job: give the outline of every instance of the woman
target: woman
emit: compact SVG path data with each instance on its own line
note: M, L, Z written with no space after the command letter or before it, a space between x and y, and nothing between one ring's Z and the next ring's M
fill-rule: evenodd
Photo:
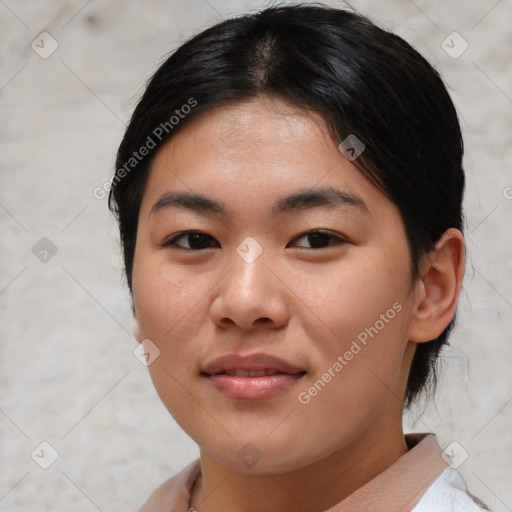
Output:
M353 12L317 6L286 6L224 21L198 34L175 51L154 74L134 112L119 149L109 203L119 222L127 280L133 301L134 335L142 345L156 390L175 420L200 446L200 458L158 488L140 510L147 511L382 511L480 510L486 506L467 492L463 481L432 433L403 435L402 412L434 383L437 357L452 327L464 272L464 240L462 232L463 146L456 112L438 73L404 41Z

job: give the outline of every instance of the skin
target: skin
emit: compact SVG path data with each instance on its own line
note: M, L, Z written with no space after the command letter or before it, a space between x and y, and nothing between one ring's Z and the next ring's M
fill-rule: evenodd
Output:
M417 344L436 338L453 318L464 269L464 244L460 231L449 229L420 264L420 279L410 282L410 256L403 222L396 206L363 177L335 146L321 117L266 96L204 112L181 129L156 153L140 210L133 271L134 335L139 342L149 338L162 352L149 368L156 390L172 416L200 447L201 473L193 493L192 504L199 512L270 511L318 511L330 508L387 468L408 451L402 428L402 410L408 372ZM261 352L276 355L308 372L294 386L271 398L257 401L235 400L220 393L200 372L205 363L227 353L252 354ZM303 189L331 186L361 198L368 211L351 205L311 207L275 216L267 211L277 199ZM397 302L402 308L306 406L298 401L298 394L308 390L366 328L372 326ZM196 192L225 203L231 215L221 218L209 213L172 207L150 214L151 207L165 191ZM254 237L263 251L253 263L248 263L235 251L246 237ZM256 447L262 458L249 469L236 455L248 441ZM191 229L209 234L201 250L188 249L191 238L175 236ZM305 232L319 229L335 236L313 249ZM161 245L174 238L175 245Z

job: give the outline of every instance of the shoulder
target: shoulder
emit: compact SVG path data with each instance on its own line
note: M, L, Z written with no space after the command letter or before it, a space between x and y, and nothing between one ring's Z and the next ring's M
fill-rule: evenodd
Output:
M411 512L431 512L434 510L437 512L481 512L490 510L486 505L467 491L464 481L459 473L451 467L447 467L428 489L416 505Z
M151 493L151 494L144 504L139 508L138 512L187 512L190 495L190 491L200 471L200 463L198 458L171 478L167 480Z

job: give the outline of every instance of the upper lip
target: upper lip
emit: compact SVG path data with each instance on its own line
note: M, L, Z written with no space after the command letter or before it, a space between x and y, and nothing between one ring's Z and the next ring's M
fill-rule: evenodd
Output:
M278 357L263 353L249 355L231 354L219 357L210 362L203 367L202 371L207 374L212 375L218 374L226 371L239 369L246 370L269 370L281 373L294 374L305 372L301 368L297 367Z

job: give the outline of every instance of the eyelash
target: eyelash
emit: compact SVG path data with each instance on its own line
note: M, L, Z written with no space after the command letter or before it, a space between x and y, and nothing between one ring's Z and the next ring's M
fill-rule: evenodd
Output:
M195 234L202 235L208 238L213 239L210 235L201 231L191 231L183 232L175 236L162 244L160 245L163 247L171 247L180 249L188 251L198 252L211 247L200 249L195 249L183 247L178 246L175 242L180 238ZM292 242L312 234L319 234L327 236L332 239L336 239L340 243L347 243L347 240L339 236L323 230L310 230L294 238ZM306 249L310 249L315 250L324 249L325 247L318 248L310 247L300 247ZM329 247L334 244L328 244Z

